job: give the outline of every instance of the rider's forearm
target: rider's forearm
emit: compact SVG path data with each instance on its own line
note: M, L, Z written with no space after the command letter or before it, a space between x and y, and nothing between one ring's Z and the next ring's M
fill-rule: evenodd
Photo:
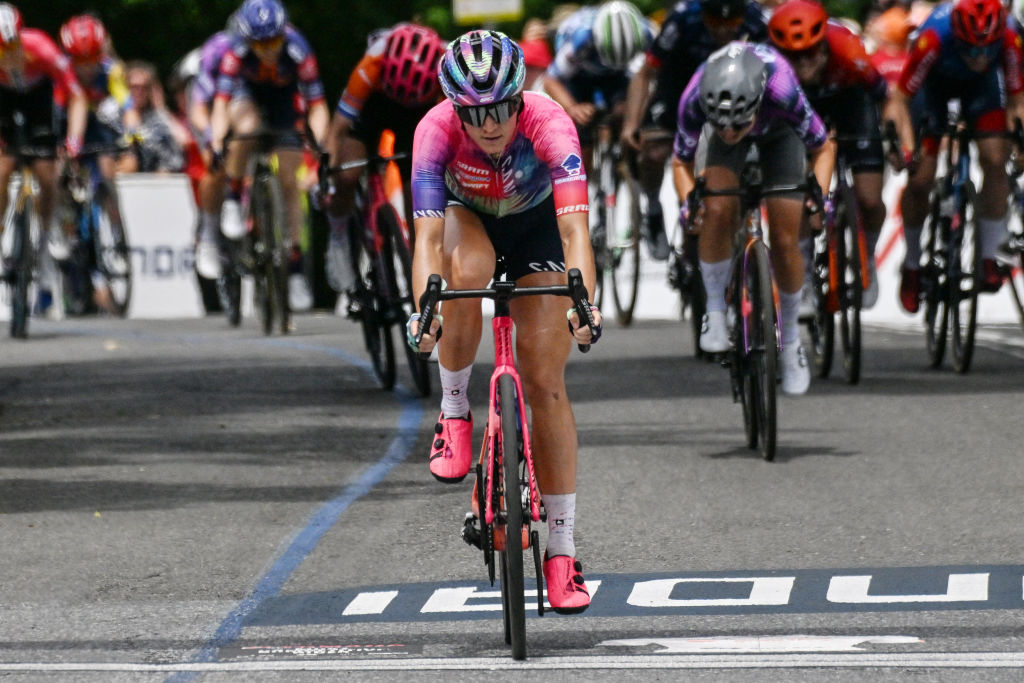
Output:
M223 152L224 148L224 140L227 134L230 123L228 113L228 100L218 97L214 99L213 109L211 115L211 145L214 150Z
M325 103L321 101L314 105L310 110L308 118L309 122L309 126L315 138L316 144L322 147L325 142L330 122L330 113Z
M413 287L414 305L419 311L419 299L426 290L427 282L430 275L435 273L443 276L443 252L444 218L428 217L423 217L414 219L414 229L416 237L413 255Z
M673 180L679 202L684 202L695 185L694 166L694 162L684 162L673 155L672 164Z
M578 102L575 99L563 83L557 78L546 75L543 78L543 83L544 91L567 111Z
M84 94L71 97L68 107L68 129L67 133L69 138L74 138L80 141L84 138L87 123L88 111L88 102Z
M915 147L913 126L909 111L909 103L905 94L897 88L892 88L883 109L883 119L894 122L901 147L905 152L912 151Z
M634 129L638 128L647 105L649 97L650 86L655 74L652 68L645 63L639 71L631 80L628 87L626 101L626 106L623 125L628 128Z
M573 268L578 268L582 274L584 285L592 298L594 294L596 282L596 273L592 248L590 239L588 213L584 212L574 212L557 216L557 221L562 243L565 260L566 272Z
M834 140L830 138L819 148L810 152L810 164L815 177L823 193L828 193L835 165L836 149L836 144Z

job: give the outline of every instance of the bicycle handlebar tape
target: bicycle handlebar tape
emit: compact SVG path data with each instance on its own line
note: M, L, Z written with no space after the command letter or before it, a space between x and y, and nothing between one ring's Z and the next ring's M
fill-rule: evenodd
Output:
M598 335L595 325L593 315L590 309L587 289L583 283L581 271L576 268L571 268L568 273L568 285L571 297L582 325L584 320L591 330L595 341ZM590 348L590 344L578 344L579 350L584 353L589 352Z
M435 312L441 290L441 277L437 274L431 274L428 279L427 287L420 299L420 326L415 338L417 349L424 334L430 328ZM419 352L420 358L426 360L431 355L428 353Z

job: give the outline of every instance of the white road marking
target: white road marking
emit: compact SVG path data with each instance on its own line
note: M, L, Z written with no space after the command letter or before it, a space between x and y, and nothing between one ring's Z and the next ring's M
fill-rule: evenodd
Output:
M924 642L914 636L838 636L786 635L779 636L714 637L700 638L649 638L609 640L598 643L598 647L641 647L656 645L662 647L654 654L743 653L778 653L862 651L861 644L908 644Z
M304 671L532 670L677 669L890 668L1024 668L1024 652L976 652L946 653L924 652L920 653L898 653L734 655L668 655L540 657L518 662L507 657L375 659L349 660L308 660L163 664L85 662L81 663L0 663L0 673L123 672L138 673Z
M398 591L364 592L359 593L349 604L343 611L342 616L374 614L381 614L391 602L398 595Z

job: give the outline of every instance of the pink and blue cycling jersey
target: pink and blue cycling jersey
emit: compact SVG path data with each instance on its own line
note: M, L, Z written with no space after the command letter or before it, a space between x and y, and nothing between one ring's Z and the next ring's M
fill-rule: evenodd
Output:
M557 103L542 94L526 91L515 135L507 149L495 160L478 147L466 134L451 102L446 100L432 108L418 124L414 137L411 182L414 218L429 217L444 217L447 191L476 211L500 217L525 211L538 205L553 193L556 215L588 211L587 181L576 130L571 119Z
M752 46L756 55L767 66L767 77L763 99L750 134L756 136L763 134L780 125L789 125L794 129L808 150L816 150L825 143L828 131L818 114L812 108L791 66L775 49L765 45L758 44ZM707 119L699 99L700 81L706 67L703 63L694 74L681 97L678 110L678 122L675 140L675 156L683 161L693 161L702 129Z

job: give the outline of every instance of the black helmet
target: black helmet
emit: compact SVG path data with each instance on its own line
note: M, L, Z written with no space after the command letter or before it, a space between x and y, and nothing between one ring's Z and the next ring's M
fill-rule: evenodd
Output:
M701 0L700 3L702 13L722 19L733 19L744 15L748 4L747 0Z

